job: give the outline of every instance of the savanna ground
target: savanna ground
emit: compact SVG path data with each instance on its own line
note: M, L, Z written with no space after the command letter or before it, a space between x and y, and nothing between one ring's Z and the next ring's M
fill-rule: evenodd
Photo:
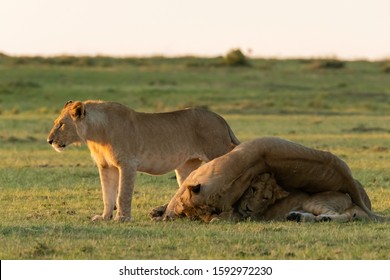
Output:
M350 166L356 178L362 182L372 200L374 213L390 216L390 102L390 84L389 63L357 61L333 64L323 60L251 60L249 67L225 67L219 58L176 58L115 59L102 57L12 58L0 54L0 259L390 259L390 223L364 222L302 224L291 222L242 222L237 224L226 222L211 224L185 220L163 223L152 222L148 216L150 210L169 201L178 187L172 173L157 177L138 173L133 204L133 219L131 223L91 222L90 217L103 211L98 172L85 146L68 148L64 153L56 153L45 141L54 120L65 102L69 100L99 99L120 102L140 111L151 112L172 110L192 106L206 107L225 117L240 140L244 141L260 136L273 135L290 139L312 147L331 151L345 160Z

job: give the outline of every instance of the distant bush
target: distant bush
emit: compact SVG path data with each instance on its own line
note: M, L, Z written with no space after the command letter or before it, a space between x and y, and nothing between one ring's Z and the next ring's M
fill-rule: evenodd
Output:
M311 63L310 66L311 69L341 69L345 68L345 63L346 62L335 59L323 59L319 60L316 60Z
M390 73L390 61L385 61L383 64L383 68L382 66L383 72L388 73Z
M240 49L234 49L230 51L229 51L224 58L224 61L226 65L231 66L249 66L248 60L247 60L246 56L242 53Z

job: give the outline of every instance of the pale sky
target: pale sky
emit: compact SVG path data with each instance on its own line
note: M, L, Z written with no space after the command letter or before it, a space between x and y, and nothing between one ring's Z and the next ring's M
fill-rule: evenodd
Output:
M222 55L232 48L239 48L248 54L248 49L252 50L251 55L262 57L320 57L335 56L348 59L377 59L390 58L390 0L224 0L37 0L0 0L0 52L12 55L56 55L60 54L134 56L165 55L169 56L190 55L209 56Z

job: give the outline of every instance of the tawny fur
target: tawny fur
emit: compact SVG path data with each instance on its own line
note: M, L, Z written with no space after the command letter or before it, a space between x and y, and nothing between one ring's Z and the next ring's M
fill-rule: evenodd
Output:
M168 205L167 210L162 219L168 219L174 217L173 213L179 213L187 211L186 209L203 209L207 206L217 212L229 212L251 184L256 175L267 173L273 174L278 185L282 186L284 190L290 192L299 191L310 194L332 191L347 194L351 197L353 203L360 208L372 219L379 220L383 218L372 213L370 200L359 182L353 178L350 170L346 163L331 153L312 149L283 139L272 137L264 137L243 143L227 154L218 158L200 167L189 175Z
M244 194L233 207L233 215L229 216L237 220L250 218L252 220L282 221L289 220L294 220L300 222L333 221L340 221L344 222L359 219L365 219L369 216L359 207L352 203L349 195L340 192L330 191L310 194L300 191L294 191L291 193L284 191L277 183L274 177L268 174L263 174L260 176L256 176L254 180ZM365 201L370 204L369 199L363 188L359 186L359 190L365 198Z
M164 174L170 171L175 170L179 186L190 173L200 166L202 162L207 162L232 150L239 142L226 122L221 116L205 110L197 109L189 109L166 113L139 113L123 105L117 103L97 101L90 101L78 102L68 102L64 107L59 117L55 120L54 125L48 137L48 141L57 151L61 151L70 144L77 143L87 143L92 156L98 167L102 186L104 209L102 215L95 216L93 220L112 219L115 204L118 210L115 219L121 221L128 221L131 217L131 207L136 171L157 175Z
M243 194L230 210L221 211L218 208L206 205L198 207L191 207L183 206L175 208L177 217L185 216L191 219L198 219L208 222L213 222L219 220L239 221L248 219L258 221L280 221L293 220L299 222L310 222L333 221L346 222L361 219L368 219L368 215L359 207L352 203L349 195L339 192L332 191L310 194L299 191L287 192L280 187L272 175L265 173L266 174L257 175ZM163 206L153 209L150 216L155 220L161 220L165 210ZM361 191L365 193L363 189Z
M353 203L348 194L332 191L310 194L299 191L290 194L286 197L279 200L265 211L260 218L262 220L271 220L276 221L293 220L299 222L310 222L333 221L346 222L354 220L369 219L369 216L360 207Z

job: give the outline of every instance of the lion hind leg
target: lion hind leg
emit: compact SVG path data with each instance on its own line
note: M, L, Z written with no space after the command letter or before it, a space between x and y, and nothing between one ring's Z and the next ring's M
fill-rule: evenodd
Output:
M322 214L317 216L312 213L300 211L291 211L288 215L286 219L289 221L304 222L331 222L329 221L346 222L351 220L351 219L350 215L346 214L340 214L336 213L332 214Z
M316 221L321 222L328 221L343 222L347 222L357 220L369 219L369 217L366 212L364 212L361 208L357 206L353 206L342 213L338 213L330 214L328 213L319 215L316 217Z
M177 181L179 186L180 187L184 181L189 175L192 171L196 170L202 163L202 160L195 158L196 159L191 159L187 161L182 165L175 170L176 176Z
M349 183L347 189L347 193L350 195L352 202L362 209L367 215L371 220L378 221L384 221L385 219L384 217L374 214L369 208L366 204L360 190L361 186L352 177L350 181L349 179Z
M346 193L349 195L353 203L360 207L368 216L371 219L375 221L383 221L385 218L375 214L371 211L371 202L368 196L360 182L356 180L352 177L352 173L346 163L341 160L339 160L335 166L338 171L339 175L342 179L341 187L339 191Z
M327 222L331 221L340 222L347 222L351 220L351 216L346 213L341 214L337 213L333 213L335 214L323 214L316 216L316 221L319 222Z
M292 211L290 212L289 212L286 218L286 220L290 221L301 222L315 222L316 220L316 216L311 213L300 211Z

